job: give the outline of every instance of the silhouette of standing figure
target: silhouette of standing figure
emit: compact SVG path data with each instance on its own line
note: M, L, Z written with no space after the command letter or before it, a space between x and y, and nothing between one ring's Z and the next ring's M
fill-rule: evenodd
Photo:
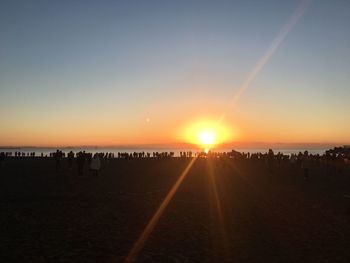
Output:
M55 154L54 155L56 163L56 170L60 169L61 165L62 152L58 150L57 150Z
M90 168L94 176L98 176L98 173L100 169L101 165L100 159L98 154L96 152L92 160L91 161Z
M304 180L307 180L309 177L309 166L307 162L307 160L302 160L301 165L301 167L303 171L303 176Z
M5 159L5 154L6 153L2 152L0 154L0 167L1 169L4 165Z
M68 156L68 163L69 169L72 169L72 166L74 157L74 153L71 151L69 152L67 158Z
M83 176L84 169L85 159L85 154L83 152L79 152L77 155L77 159L78 171L79 176Z
M269 173L271 176L273 172L273 165L274 153L272 149L269 149L267 157L267 161Z

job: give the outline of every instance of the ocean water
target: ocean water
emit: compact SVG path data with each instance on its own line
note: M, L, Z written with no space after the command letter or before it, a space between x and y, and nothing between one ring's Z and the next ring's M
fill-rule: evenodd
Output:
M25 147L22 148L0 148L0 152L12 152L13 156L16 151L27 154L34 152L36 156L40 156L41 154L49 156L50 153L54 152L58 149L66 153L72 151L76 153L80 151L84 151L92 153L100 152L107 153L114 153L115 156L117 156L118 152L125 152L129 153L138 152L148 152L152 154L152 152L174 152L175 156L180 156L180 152L187 151L191 151L194 153L202 151L197 149L159 148L123 148L109 147L105 148L101 147L69 147L59 148ZM291 154L307 151L311 154L323 154L329 148L319 148L321 149L309 148L287 149L271 148L276 153L281 152L281 153L290 155ZM235 150L239 152L250 153L267 153L269 148L224 148L222 149L215 149L216 152L229 152Z

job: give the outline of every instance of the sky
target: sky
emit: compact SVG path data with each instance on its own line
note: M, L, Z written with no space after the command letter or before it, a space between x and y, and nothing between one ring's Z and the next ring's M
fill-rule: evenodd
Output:
M71 1L1 1L0 19L0 146L48 146L173 144L187 142L186 130L201 123L212 124L218 121L228 135L225 142L240 143L327 143L350 144L350 0L285 1L245 1ZM242 86L266 52L289 25L290 27L283 40L273 51L243 92L239 93ZM301 5L304 10L292 26L290 22ZM230 102L239 94L234 104Z

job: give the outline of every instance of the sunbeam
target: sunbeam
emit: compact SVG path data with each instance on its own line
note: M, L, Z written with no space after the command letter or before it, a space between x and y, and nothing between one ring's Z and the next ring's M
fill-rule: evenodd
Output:
M222 204L219 195L218 185L216 175L214 169L214 165L213 162L215 161L209 158L207 161L208 174L209 190L211 193L210 197L211 196L214 200L213 199L214 208L216 216L219 233L220 243L220 248L223 252L224 260L228 262L230 258L229 249L229 242L227 234L226 224L223 212Z
M261 58L260 58L246 78L239 87L238 91L234 94L227 104L226 108L218 120L218 124L222 122L230 108L234 106L234 105L238 100L241 96L251 84L259 73L271 58L276 51L280 46L285 39L288 34L298 22L305 12L307 8L312 0L302 0L295 11L273 40L270 45Z
M157 224L161 216L162 215L175 194L183 181L187 175L194 163L197 158L193 158L188 164L166 196L157 210L147 224L140 236L134 244L132 248L126 258L124 262L135 262L139 253L142 249L149 236Z

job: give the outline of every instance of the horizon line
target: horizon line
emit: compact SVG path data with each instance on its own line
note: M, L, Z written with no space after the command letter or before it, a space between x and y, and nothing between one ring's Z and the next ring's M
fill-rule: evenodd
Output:
M10 149L33 148L115 148L126 149L130 148L133 149L148 148L152 149L161 148L173 148L177 149L184 148L206 148L195 144L187 143L150 143L148 144L122 144L100 145L35 145L0 145L0 149ZM350 143L318 142L232 142L226 143L218 144L210 148L216 149L225 148L257 148L261 147L265 148L288 147L286 148L301 147L319 147L323 148L332 147L346 146L350 145Z

